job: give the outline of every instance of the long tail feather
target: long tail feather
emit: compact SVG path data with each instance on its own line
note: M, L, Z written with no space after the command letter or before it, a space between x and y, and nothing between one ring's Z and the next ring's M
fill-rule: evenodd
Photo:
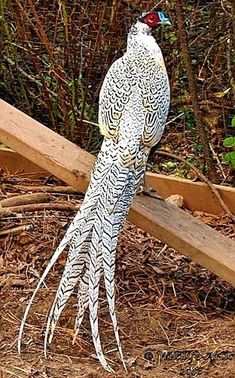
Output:
M21 349L21 345L22 337L26 320L30 309L37 293L44 281L52 267L66 247L69 243L73 235L73 234L77 229L77 224L79 217L80 213L78 213L71 224L70 225L64 237L57 248L49 263L41 277L27 306L23 317L21 323L19 332L18 343L18 352L20 355Z
M84 317L84 315L89 303L89 268L87 267L84 274L81 278L79 289L77 295L78 299L77 310L77 314L74 328L75 332L73 340L73 344L75 341L77 336Z
M89 283L89 304L90 322L92 334L93 342L96 352L98 358L102 366L109 372L113 372L113 370L108 364L104 356L101 345L99 333L98 322L98 306L99 286L101 273L102 259L102 251L101 247L102 235L103 228L102 223L102 219L101 217L95 225L94 225L91 243L90 254L90 260Z
M41 278L26 309L21 325L19 339L19 351L24 326L30 307L39 288L53 265L68 244L69 250L66 265L52 306L48 317L44 342L44 353L46 357L47 344L51 342L56 325L63 310L76 285L79 284L78 297L78 310L75 322L75 330L74 341L84 317L85 311L89 305L90 321L93 342L97 356L102 366L109 372L114 372L107 362L102 349L99 333L98 318L98 305L99 289L101 274L104 274L104 280L108 304L116 341L121 360L125 369L126 367L121 346L115 309L115 293L114 280L116 247L119 234L125 219L142 173L134 168L125 167L118 163L98 159L93 174L90 185L86 194L83 204L56 251Z
M83 224L86 224L86 220L89 215L94 209L94 203L91 203L87 209L87 205L84 205L84 209L82 213L80 209L71 223L67 231L56 250L51 259L48 265L42 275L33 293L27 306L21 322L18 339L18 353L21 354L21 345L24 328L29 312L35 297L37 293L47 276L49 272L64 250L70 242L74 235L78 233L80 226L82 229Z
M60 315L80 278L84 270L90 242L90 236L93 220L90 226L79 240L78 246L76 243L71 244L65 268L58 288L54 302L49 314L47 324L47 330L45 336L45 341L48 337L48 332L51 327L51 331L49 339L49 343L51 343L53 336L54 330L59 319ZM48 345L46 340L45 342L44 346Z
M132 172L128 172L128 179L125 185L121 195L117 203L113 214L104 220L103 254L103 259L104 277L106 292L110 315L112 322L116 341L120 357L124 367L126 371L127 370L123 354L119 335L119 331L117 319L115 311L115 292L114 279L115 271L116 249L118 237L125 219L126 219L129 207L135 191L134 178Z

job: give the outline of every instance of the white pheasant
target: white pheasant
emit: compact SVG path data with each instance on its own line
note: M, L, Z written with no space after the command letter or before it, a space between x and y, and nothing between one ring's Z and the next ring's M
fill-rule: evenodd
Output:
M85 309L89 308L92 337L97 356L102 366L109 371L114 371L107 362L103 353L100 340L98 325L98 303L100 278L103 274L109 309L119 353L124 366L126 368L121 347L115 310L115 292L114 288L115 256L118 237L129 210L131 203L145 172L146 165L150 150L161 139L168 113L170 98L169 82L161 50L152 35L152 29L161 24L169 24L169 20L161 11L154 10L143 14L131 28L128 37L126 53L112 64L105 78L100 92L99 109L99 122L100 130L104 137L102 146L93 170L91 181L80 209L59 245L40 279L27 307L21 323L17 350L21 351L21 340L26 319L34 298L52 266L67 246L69 250L66 264L55 299L48 317L44 344L45 356L48 341L51 342L56 324L65 305L77 284L78 286L78 310L75 322L75 338L83 320Z

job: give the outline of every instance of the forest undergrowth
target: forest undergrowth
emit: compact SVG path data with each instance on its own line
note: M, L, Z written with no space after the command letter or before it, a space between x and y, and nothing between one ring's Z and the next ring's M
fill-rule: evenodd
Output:
M195 117L192 98L180 38L181 33L176 10L180 3L183 20L183 27L188 39L188 48L197 89L198 103L202 119L202 127L206 130L208 147L213 160L213 167L217 182L227 185L234 185L233 169L235 165L235 117L234 104L235 96L234 79L235 11L233 2L216 0L208 1L154 1L84 0L72 2L65 0L54 0L49 3L44 0L33 1L29 0L3 0L0 5L1 26L0 31L0 46L2 53L2 63L0 67L0 92L2 98L67 138L94 154L98 152L101 141L97 125L98 99L101 84L111 63L125 52L127 34L133 20L143 11L147 10L157 4L169 15L173 25L157 29L155 36L162 49L170 79L171 89L171 107L167 127L159 148L182 157L208 175L208 163L205 158L205 148L199 136L198 126ZM197 179L187 164L155 154L149 163L148 169L169 175Z

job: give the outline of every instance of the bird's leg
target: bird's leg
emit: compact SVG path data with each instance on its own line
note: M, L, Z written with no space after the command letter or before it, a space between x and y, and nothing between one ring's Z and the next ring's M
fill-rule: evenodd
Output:
M159 200L163 200L165 199L156 194L156 190L151 187L148 186L146 182L146 173L145 173L141 183L137 192L138 195L145 195Z

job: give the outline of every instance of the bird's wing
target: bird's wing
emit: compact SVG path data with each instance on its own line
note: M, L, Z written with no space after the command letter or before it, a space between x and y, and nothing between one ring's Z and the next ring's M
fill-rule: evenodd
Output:
M130 99L132 91L130 83L127 78L125 71L126 69L126 65L122 57L113 63L108 72L105 78L100 92L99 105L99 125L102 136L103 134L105 137L112 138L118 134L119 126L124 110L126 106Z
M160 139L164 130L167 117L169 109L170 99L170 91L168 77L164 66L157 65L153 60L152 65L154 65L150 71L149 69L149 76L146 71L142 79L140 79L139 84L141 92L141 103L142 101L141 111L143 112L144 120L144 126L142 138L143 143L147 146L151 147L155 145ZM150 65L151 62L147 63Z

